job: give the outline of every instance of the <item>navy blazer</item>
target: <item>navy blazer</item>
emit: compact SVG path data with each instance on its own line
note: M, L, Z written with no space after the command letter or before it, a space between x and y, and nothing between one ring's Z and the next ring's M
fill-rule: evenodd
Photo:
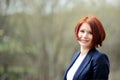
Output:
M78 69L75 74L73 78L73 80L108 80L109 74L109 70L110 66L108 56L103 53L99 52L96 48L94 48L90 50L86 56L81 64L78 68ZM77 58L80 54L80 52L77 52L74 56L69 66L65 72L63 79L63 80L67 80L66 78L68 70L70 69L76 60Z

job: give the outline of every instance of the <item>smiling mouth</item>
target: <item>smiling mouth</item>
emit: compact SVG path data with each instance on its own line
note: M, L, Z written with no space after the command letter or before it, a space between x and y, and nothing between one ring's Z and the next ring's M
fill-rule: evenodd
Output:
M89 40L81 40L81 42L89 42Z

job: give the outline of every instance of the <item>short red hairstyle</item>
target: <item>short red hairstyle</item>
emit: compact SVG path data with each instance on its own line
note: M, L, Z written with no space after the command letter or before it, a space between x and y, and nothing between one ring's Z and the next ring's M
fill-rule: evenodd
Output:
M95 16L91 15L93 16L87 16L81 19L77 24L75 28L75 33L77 40L79 40L78 33L80 28L83 23L85 23L89 24L92 30L93 36L93 42L92 40L93 44L92 47L95 47L102 46L102 42L104 41L106 34L102 24L99 19Z

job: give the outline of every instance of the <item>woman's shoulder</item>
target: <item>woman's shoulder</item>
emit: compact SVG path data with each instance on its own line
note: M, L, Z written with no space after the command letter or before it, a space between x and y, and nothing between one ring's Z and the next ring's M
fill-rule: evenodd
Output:
M104 53L96 49L92 55L92 58L93 60L98 62L105 61L109 62L109 60L107 54Z

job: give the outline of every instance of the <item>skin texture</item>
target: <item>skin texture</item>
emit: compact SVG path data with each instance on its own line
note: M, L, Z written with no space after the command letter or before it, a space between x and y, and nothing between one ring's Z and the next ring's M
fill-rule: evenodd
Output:
M83 23L80 28L78 34L79 39L78 42L80 44L80 48L81 54L80 55L81 57L87 54L90 49L91 49L93 37L92 30L89 24L85 23Z
M82 48L83 47L86 48L84 47L88 48L91 48L93 38L92 31L89 24L85 23L83 23L80 28L79 33L78 31L79 40L80 41L78 41Z

